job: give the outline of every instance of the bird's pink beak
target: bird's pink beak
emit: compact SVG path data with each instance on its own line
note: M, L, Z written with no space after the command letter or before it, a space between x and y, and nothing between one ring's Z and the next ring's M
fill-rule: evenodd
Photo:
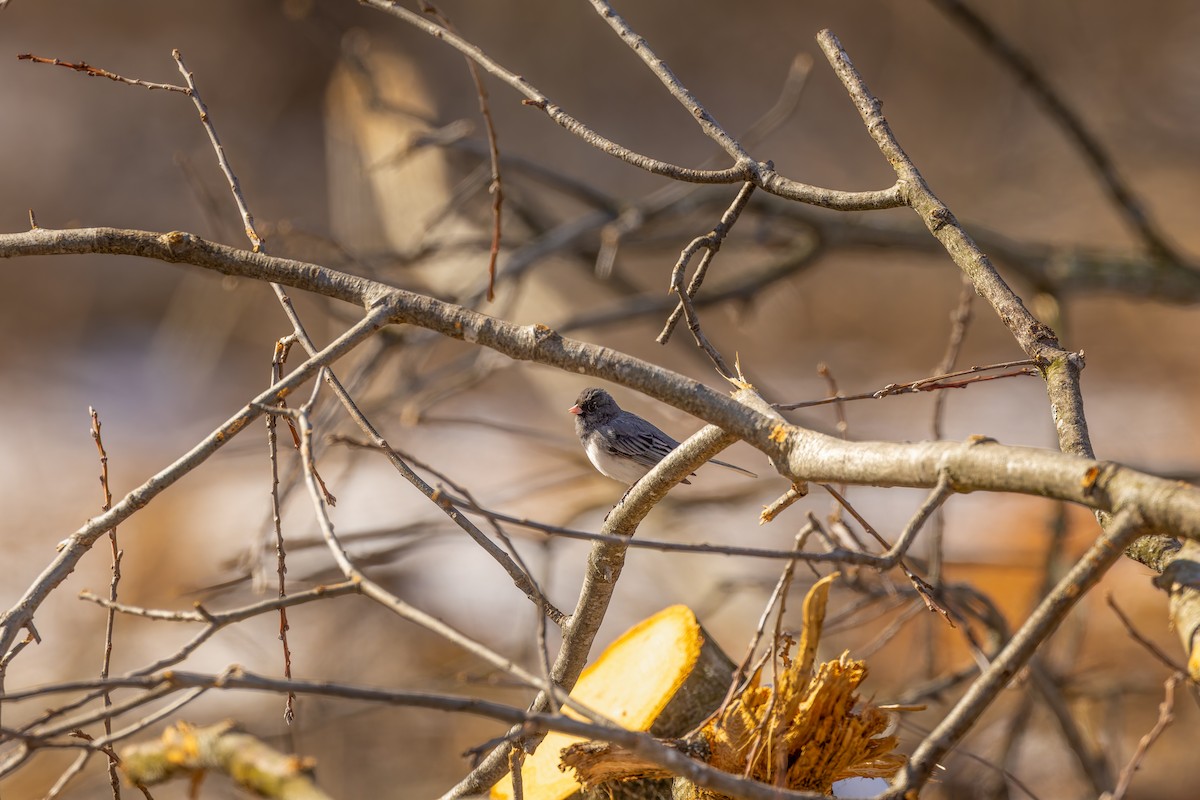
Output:
M579 415L583 413L582 408L577 404L568 409L569 413L576 415Z

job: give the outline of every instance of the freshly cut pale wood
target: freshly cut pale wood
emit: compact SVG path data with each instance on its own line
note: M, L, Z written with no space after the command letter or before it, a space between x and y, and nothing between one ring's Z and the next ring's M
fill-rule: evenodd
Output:
M631 730L648 731L659 737L681 736L700 723L719 705L729 687L735 666L710 640L689 608L676 604L635 625L612 643L582 674L570 697ZM523 789L525 800L563 800L581 791L572 771L560 770L560 756L562 749L584 740L551 732L534 755L526 759L522 769ZM506 778L492 790L492 798L513 798L512 778ZM563 713L579 716L564 708Z

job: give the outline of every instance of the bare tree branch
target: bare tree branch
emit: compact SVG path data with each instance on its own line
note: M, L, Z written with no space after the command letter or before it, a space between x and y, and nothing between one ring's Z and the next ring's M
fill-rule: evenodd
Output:
M1167 238L1146 212L1136 195L1119 174L1110 155L1075 111L1050 85L1030 59L1020 52L979 15L960 0L931 0L934 6L976 41L982 48L1013 73L1023 87L1041 102L1047 113L1059 126L1089 164L1109 195L1112 202L1141 238L1152 255L1182 267L1184 262L1169 244Z
M970 278L977 292L987 300L1028 356L1036 361L1046 377L1052 412L1062 451L1093 458L1078 380L1083 360L1062 348L1054 332L1030 313L1019 296L1010 288L946 206L935 196L914 164L898 143L881 111L882 104L869 90L835 35L828 29L818 34L818 40L831 65L850 95L867 129L895 171L907 201L954 261Z
M961 738L999 693L1035 653L1040 644L1056 629L1070 610L1087 591L1094 586L1131 543L1145 531L1145 523L1135 510L1117 513L1105 532L1041 603L952 710L929 734L916 750L885 797L898 799L920 789L929 779L938 762Z
M726 170L701 170L682 167L636 153L600 135L555 104L521 76L504 68L478 48L445 28L423 18L392 0L359 0L364 4L398 17L458 50L527 98L525 104L541 109L555 122L590 145L607 154L646 171L681 181L696 183L735 183L751 181L767 192L789 199L838 210L860 210L892 208L903 204L898 184L883 190L868 192L846 192L807 185L781 176L767 163L758 163L745 158Z

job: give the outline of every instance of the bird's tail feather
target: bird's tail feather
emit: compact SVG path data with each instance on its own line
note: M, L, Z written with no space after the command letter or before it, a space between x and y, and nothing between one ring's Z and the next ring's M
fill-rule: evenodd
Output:
M710 463L718 465L732 470L752 478L758 478L757 474L753 472L735 465L715 459L710 459Z

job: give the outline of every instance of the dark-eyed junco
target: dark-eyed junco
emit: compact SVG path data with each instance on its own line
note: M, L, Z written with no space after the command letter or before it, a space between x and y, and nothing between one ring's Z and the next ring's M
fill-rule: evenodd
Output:
M577 433L590 461L604 475L627 485L633 485L669 453L679 445L677 441L649 422L635 414L621 409L607 392L599 388L587 388L580 394L575 405L568 410L576 416L575 424ZM752 477L758 477L753 472L712 458L713 463ZM685 478L682 483L691 483Z

